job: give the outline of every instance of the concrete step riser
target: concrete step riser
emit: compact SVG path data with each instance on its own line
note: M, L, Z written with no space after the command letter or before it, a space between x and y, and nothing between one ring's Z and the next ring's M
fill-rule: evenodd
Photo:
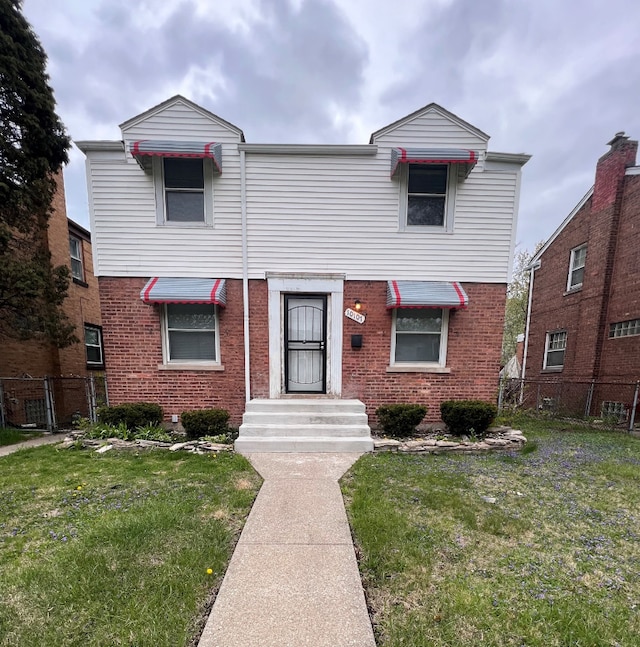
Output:
M243 424L251 425L256 424L260 425L265 424L276 424L289 427L294 426L316 424L341 425L368 425L368 417L365 413L347 414L296 412L286 413L274 412L249 412L244 414L243 419Z
M238 453L245 454L269 452L367 452L373 451L373 441L369 438L341 438L327 439L321 438L295 439L279 437L271 438L238 438L235 442L235 449Z
M288 413L301 413L305 412L316 413L331 413L335 414L354 413L365 413L365 408L363 403L359 401L349 400L275 400L253 400L246 404L246 412L250 413L257 412L270 412L272 413L281 412L286 415Z
M370 430L368 426L364 425L338 425L334 426L328 425L284 426L278 425L248 425L242 424L239 430L240 437L277 437L300 438L325 438L356 437L370 437Z

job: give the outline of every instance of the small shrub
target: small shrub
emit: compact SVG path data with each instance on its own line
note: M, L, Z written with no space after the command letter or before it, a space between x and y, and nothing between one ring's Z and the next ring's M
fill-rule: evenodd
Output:
M229 432L228 423L230 415L228 411L214 408L181 412L181 421L188 438L193 439L199 438L203 436L212 436L225 435Z
M466 434L473 434L478 437L483 437L488 428L494 420L497 414L497 408L493 404L478 400L449 400L441 403L440 408L442 418L451 433L458 436Z
M128 403L107 407L100 407L98 410L98 419L103 423L113 425L125 424L127 428L131 430L148 425L152 425L157 426L161 424L163 417L163 411L161 406L154 403L144 402L139 402L135 403Z
M376 411L378 420L386 435L401 438L409 437L414 433L417 426L423 419L427 412L427 407L423 405L413 404L391 404L387 405L381 405Z
M128 441L134 440L135 432L129 429L125 423L121 422L116 425L99 422L86 427L84 437L90 439L102 440L112 438Z

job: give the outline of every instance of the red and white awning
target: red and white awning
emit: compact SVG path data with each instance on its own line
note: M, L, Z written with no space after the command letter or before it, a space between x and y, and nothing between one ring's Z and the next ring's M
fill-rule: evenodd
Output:
M387 285L387 308L446 308L450 309L467 307L469 298L459 282L390 280Z
M466 177L477 162L479 157L479 153L473 150L449 148L393 148L391 151L391 177L393 177L397 171L400 164L460 164L463 171L463 176Z
M152 157L191 158L211 159L217 172L222 173L222 147L220 143L210 142L176 141L142 140L130 142L129 147L130 152L144 170L150 169Z
M139 297L146 303L190 303L215 304L226 307L226 279L180 278L154 277L149 280L141 292Z

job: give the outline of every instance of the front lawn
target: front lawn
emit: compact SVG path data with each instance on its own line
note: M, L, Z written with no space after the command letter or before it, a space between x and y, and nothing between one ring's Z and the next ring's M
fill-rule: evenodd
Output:
M26 441L44 435L39 431L29 431L12 428L0 427L0 446L4 446L11 445Z
M0 458L0 646L88 646L180 647L190 645L201 629L215 589L221 581L238 535L258 490L259 478L243 457L227 454L202 456L162 451L121 451L98 455L90 451L44 447Z
M361 458L341 482L359 556L361 570L379 647L509 646L520 647L628 647L639 644L640 621L640 440L617 433L526 431L530 444L521 454L451 455L374 454Z

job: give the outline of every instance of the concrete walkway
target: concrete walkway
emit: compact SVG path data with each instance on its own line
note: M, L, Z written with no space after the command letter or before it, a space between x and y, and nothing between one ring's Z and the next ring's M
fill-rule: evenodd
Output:
M0 457L5 456L20 450L48 444L52 444L60 442L65 438L64 434L58 434L54 435L49 434L35 438L16 444L0 447Z
M200 647L375 647L374 640L338 480L360 454L326 453L305 454L283 453L262 453L247 456L265 480L242 533L199 643Z

